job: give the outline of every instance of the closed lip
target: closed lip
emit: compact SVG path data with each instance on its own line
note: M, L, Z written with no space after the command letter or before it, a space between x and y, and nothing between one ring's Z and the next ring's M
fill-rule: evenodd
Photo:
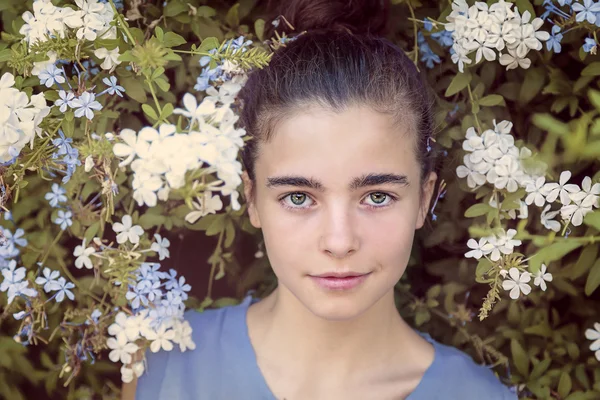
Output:
M318 275L309 275L313 277L328 278L339 278L356 277L361 276L368 275L368 273L348 272L329 272Z

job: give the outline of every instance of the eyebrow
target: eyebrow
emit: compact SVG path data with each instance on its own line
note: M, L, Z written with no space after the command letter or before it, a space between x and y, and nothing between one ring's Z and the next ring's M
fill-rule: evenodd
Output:
M371 186L387 184L395 184L404 187L408 186L410 184L406 175L402 175L390 173L379 174L371 173L359 176L352 179L348 186L349 190L353 191L357 189ZM283 186L290 186L310 188L322 192L326 191L324 186L318 179L292 175L268 177L266 187L273 188Z

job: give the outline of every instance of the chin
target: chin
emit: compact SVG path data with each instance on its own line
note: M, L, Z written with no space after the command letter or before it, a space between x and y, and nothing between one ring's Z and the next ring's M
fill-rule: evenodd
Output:
M323 292L318 295L314 295L302 303L316 316L325 320L332 321L341 321L350 320L362 314L369 306L364 296L359 293L348 293L330 292L332 293Z

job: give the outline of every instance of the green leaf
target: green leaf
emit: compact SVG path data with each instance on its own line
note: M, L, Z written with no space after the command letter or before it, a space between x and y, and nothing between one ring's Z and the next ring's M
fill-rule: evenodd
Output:
M220 233L224 229L225 219L223 215L217 215L217 216L213 221L211 225L208 228L205 233L208 236L213 236Z
M581 75L584 76L596 76L600 75L600 62L593 62L588 65L581 71Z
M511 351L513 362L514 362L518 372L524 377L527 377L529 374L529 370L530 362L529 358L527 354L517 339L511 339Z
M161 78L157 78L154 82L159 88L160 90L164 92L168 92L170 88L170 84L169 83L164 77L159 77Z
M160 116L160 120L165 120L173 113L174 109L174 107L172 103L167 103L163 108Z
M548 368L550 365L552 360L550 358L546 358L536 364L535 365L531 373L529 376L529 381L534 381L541 377Z
M153 120L152 122L156 121L159 119L157 114L153 107L148 104L142 104L142 109L144 112L149 118Z
M5 49L1 51L0 52L0 62L6 62L11 59L12 54L12 50L10 49ZM264 23L263 24L264 26Z
M158 40L162 42L164 39L164 31L158 25L155 29L155 35Z
M539 128L549 132L557 134L563 136L569 135L571 131L568 125L557 119L550 114L546 113L539 113L533 115L532 120L533 124Z
M181 45L187 43L187 41L181 36L173 32L169 32L165 33L164 38L163 45L168 48L180 46Z
M147 99L146 93L142 82L133 77L122 78L120 85L121 84L126 90L125 95L126 95L140 103L146 103Z
M98 221L96 222L95 222L87 228L84 234L84 238L86 242L86 244L89 244L98 232L100 227L100 222Z
M142 215L139 220L138 223L145 229L149 229L155 226L158 226L165 222L166 217L164 215L145 213L147 214Z
M587 225L592 227L600 231L600 212L596 211L595 212L587 213L584 218L583 222Z
M482 203L478 203L470 207L465 211L464 216L468 218L472 218L484 215L493 210L494 210L494 208L487 204Z
M239 25L239 15L238 13L240 4L238 3L237 3L231 7L228 11L225 18L225 21L229 27L234 28L238 27Z
M151 75L150 80L153 81L159 78L165 72L165 68L163 67L158 67L153 71Z
M561 398L565 398L570 392L572 388L572 381L570 376L567 372L563 371L560 378L558 386L558 392Z
M180 14L188 11L189 9L188 7L183 1L179 0L172 0L164 7L163 11L163 15L166 17L173 17Z
M455 76L452 80L445 93L445 97L449 97L457 93L466 88L471 81L472 78L470 72L460 73Z
M543 87L545 82L545 78L546 74L543 68L532 68L527 70L525 77L523 80L523 84L520 89L519 98L519 103L523 105L527 104L533 100L539 93Z
M257 19L254 24L254 27L257 38L262 42L264 39L264 31L265 21L262 19Z
M585 295L590 296L600 285L600 259L598 259L592 267L588 275L585 287Z
M491 94L480 99L478 102L480 106L495 106L499 105L506 106L504 99L501 95L495 94Z
M220 44L219 40L215 37L207 37L207 38L203 40L198 48L198 52L208 52L208 51L219 47L221 45Z

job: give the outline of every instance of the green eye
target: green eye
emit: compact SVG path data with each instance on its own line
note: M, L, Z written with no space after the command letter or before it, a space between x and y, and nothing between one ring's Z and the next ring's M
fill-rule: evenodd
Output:
M387 196L385 193L375 192L377 193L374 193L370 194L371 199L377 204L380 204L384 202ZM379 200L376 200L376 199L379 195Z
M291 201L296 205L300 205L304 202L306 195L302 193L294 193L290 195L290 196Z

